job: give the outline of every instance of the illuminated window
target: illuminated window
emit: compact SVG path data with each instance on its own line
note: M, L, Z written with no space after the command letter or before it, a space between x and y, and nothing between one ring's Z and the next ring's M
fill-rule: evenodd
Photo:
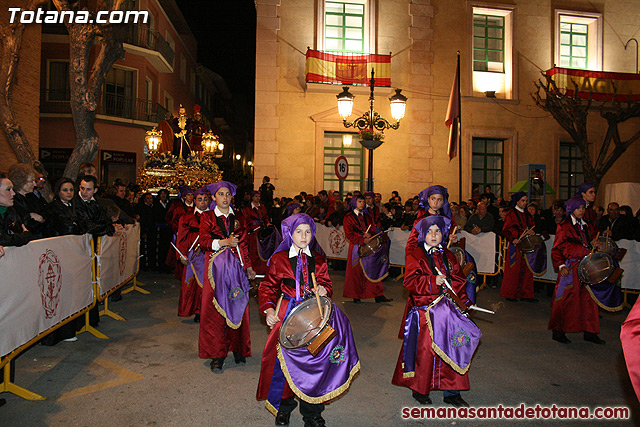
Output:
M356 134L351 133L325 132L324 137L324 143L323 188L328 190L330 189L339 191L342 198L348 192L352 192L356 190L362 191L363 181L363 176L362 172L364 159L363 154L363 148L357 141ZM349 165L349 169L347 179L343 180L339 180L335 173L335 163L337 158L342 155L346 157Z
M374 22L375 12L375 0L352 0L348 1L318 1L317 49L322 51L346 53L375 53L375 26Z
M474 24L473 37L474 42L473 55L473 71L504 72L504 49L505 27L505 20L503 16L497 16L474 14L473 20Z
M591 13L556 10L555 35L555 64L560 67L567 68L585 69L598 71L602 71L602 15L595 13Z

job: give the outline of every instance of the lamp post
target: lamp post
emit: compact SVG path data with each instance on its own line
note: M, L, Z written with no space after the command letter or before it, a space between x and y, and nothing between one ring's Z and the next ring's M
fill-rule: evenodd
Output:
M153 129L146 132L145 138L145 142L147 145L150 156L151 155L157 152L160 146L162 139L162 131L158 131L155 126Z
M373 191L373 150L378 147L383 143L382 138L385 129L398 129L400 124L400 120L404 117L406 105L407 97L401 94L401 89L395 89L396 93L389 98L392 117L396 122L393 124L383 118L374 110L374 69L372 68L371 72L369 106L369 110L362 115L351 122L347 120L352 114L354 95L349 92L348 86L344 86L341 93L337 95L339 115L343 119L343 123L346 128L354 127L362 131L369 131L372 136L372 140L360 140L361 144L369 151L369 155L367 185L367 191ZM381 132L377 135L375 131Z

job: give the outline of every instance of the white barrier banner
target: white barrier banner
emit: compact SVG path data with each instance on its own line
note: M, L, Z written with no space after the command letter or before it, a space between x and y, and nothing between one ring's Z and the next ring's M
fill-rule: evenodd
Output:
M4 256L0 258L0 355L5 355L66 318L90 305L93 300L90 235L86 234L81 236L63 236L33 241L22 247L6 247Z
M475 235L462 230L458 235L459 238L464 237L466 241L465 248L474 259L476 263L476 267L479 273L494 273L496 270L496 234L492 232L482 233Z
M138 269L139 243L139 224L127 225L126 229L111 236L102 236L100 240L100 255L98 259L99 270L98 281L100 296L104 295L137 273Z
M316 223L316 231L315 238L325 252L328 258L347 259L349 246L344 233L344 228L341 226L337 228L333 227L327 227L319 223Z
M632 240L620 240L615 243L620 247L627 249L627 253L620 263L620 267L624 270L622 277L622 288L640 290L640 242Z
M406 258L405 255L406 244L410 234L409 230L404 231L399 228L394 228L389 231L389 237L391 242L389 259L391 265L395 265L404 266Z

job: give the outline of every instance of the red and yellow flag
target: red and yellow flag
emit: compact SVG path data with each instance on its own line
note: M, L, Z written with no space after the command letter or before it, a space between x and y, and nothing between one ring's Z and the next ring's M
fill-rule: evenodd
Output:
M593 100L608 101L613 100L614 84L616 89L616 100L619 102L636 101L640 101L640 74L608 72L602 72L554 67L546 71L546 75L552 77L558 88L565 91L569 96L573 95L575 87L573 81L578 85L578 97L588 100L590 92Z
M375 72L375 86L390 87L390 65L391 55L365 54L353 54L337 55L308 49L306 55L305 73L307 82L316 83L325 83L368 86L369 84L371 69L373 68Z

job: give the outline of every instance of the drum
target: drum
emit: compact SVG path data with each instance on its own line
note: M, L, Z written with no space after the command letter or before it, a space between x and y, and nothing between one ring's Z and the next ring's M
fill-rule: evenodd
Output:
M581 282L593 285L601 283L610 278L616 272L617 268L611 256L604 252L596 252L584 257L579 263L577 269L578 276Z
M333 302L327 297L320 297L320 301L323 313L322 315L318 308L316 298L312 297L305 300L292 309L290 313L282 323L280 330L279 339L280 345L285 348L297 348L306 346L310 353L314 356L334 337L336 336L336 332L328 323L333 310Z
M538 249L543 243L543 238L539 235L536 234L532 235L527 235L520 239L520 242L516 246L520 251L522 253L531 253Z
M612 257L615 257L618 250L618 246L612 238L602 235L594 242L594 246L598 252L606 253Z
M365 257L373 254L377 252L381 249L383 245L388 239L387 233L383 233L373 238L366 243L362 245L358 248L358 252L360 259Z
M462 270L463 274L465 278L470 274L474 267L474 264L470 262L467 262L466 258L466 254L464 249L458 246L453 246L448 249L456 256Z

